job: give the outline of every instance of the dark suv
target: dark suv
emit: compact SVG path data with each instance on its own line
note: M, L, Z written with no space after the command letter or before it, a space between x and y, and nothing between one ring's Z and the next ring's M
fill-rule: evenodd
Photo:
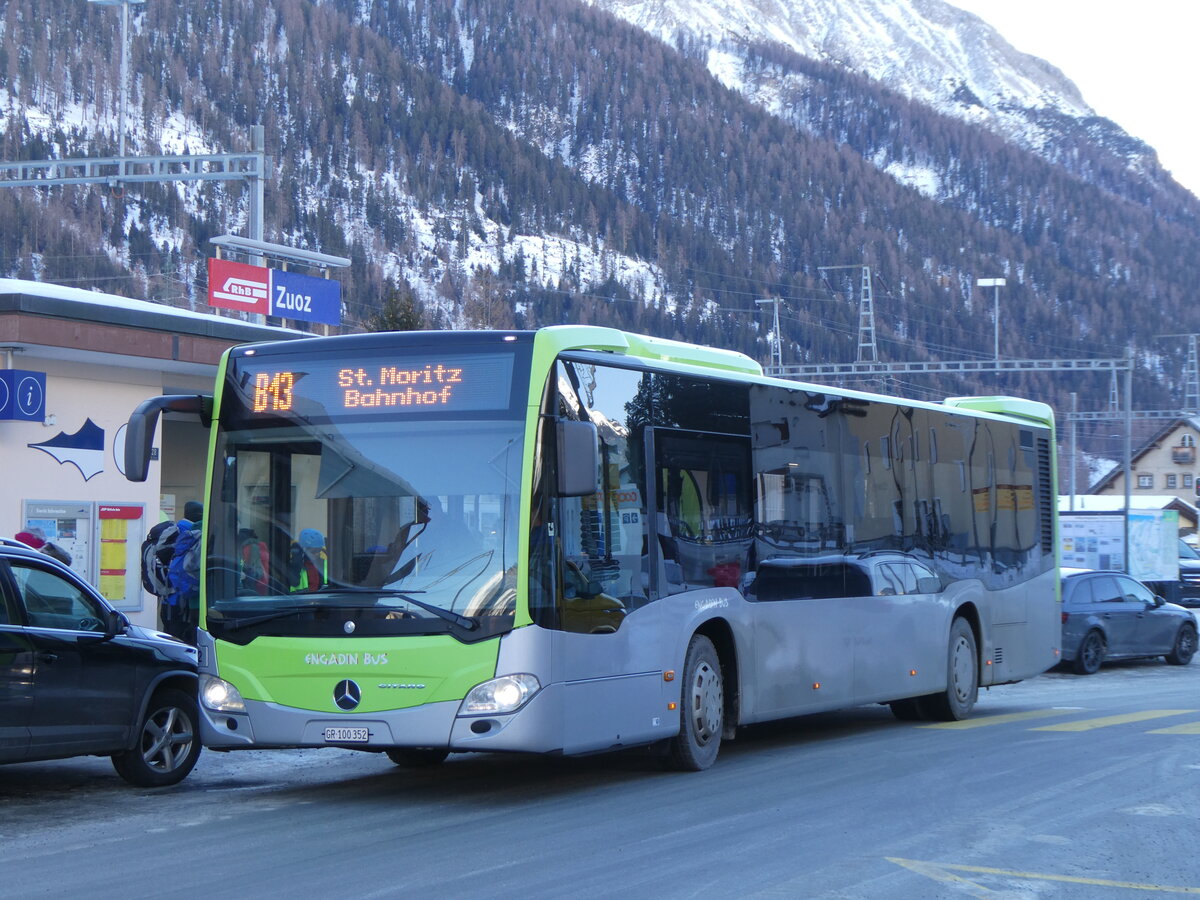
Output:
M133 625L75 573L46 555L5 540L0 545L0 763L54 759L82 755L110 755L117 773L133 785L155 787L177 784L192 770L200 752L196 690L196 650L168 636Z

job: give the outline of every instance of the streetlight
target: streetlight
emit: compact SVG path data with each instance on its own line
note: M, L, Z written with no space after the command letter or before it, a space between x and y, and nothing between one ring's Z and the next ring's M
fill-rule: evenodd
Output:
M120 79L119 132L119 156L123 159L125 155L125 130L126 100L128 80L128 32L129 6L135 4L142 5L146 0L87 0L97 6L121 6L121 56ZM122 162L121 171L125 168Z
M994 287L994 358L999 361L999 288L1006 286L1006 278L982 278L977 280L977 286L982 287Z

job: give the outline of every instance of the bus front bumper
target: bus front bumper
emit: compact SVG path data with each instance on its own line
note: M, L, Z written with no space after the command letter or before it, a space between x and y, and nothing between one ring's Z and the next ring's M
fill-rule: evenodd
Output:
M519 751L542 753L561 751L563 745L561 685L547 685L514 713L477 716L459 716L460 701L452 701L374 713L338 714L294 708L263 701L245 700L245 712L214 711L201 704L201 741L206 748L221 750L336 746L344 748L378 751L396 747L434 747L466 752Z

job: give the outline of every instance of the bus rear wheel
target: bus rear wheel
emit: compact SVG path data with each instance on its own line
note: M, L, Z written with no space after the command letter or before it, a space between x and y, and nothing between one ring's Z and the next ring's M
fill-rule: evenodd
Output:
M978 654L974 634L969 624L964 618L958 617L953 621L950 631L947 666L947 686L944 692L924 696L918 699L919 710L925 718L935 721L955 721L967 718L973 709L978 696Z
M416 768L436 766L442 763L447 757L449 750L442 748L392 748L384 751L386 755L395 765L407 768Z
M669 741L667 760L672 768L684 771L699 771L709 768L717 758L724 726L724 700L723 677L719 658L714 646L708 637L697 634L692 637L685 659L681 697L680 733Z

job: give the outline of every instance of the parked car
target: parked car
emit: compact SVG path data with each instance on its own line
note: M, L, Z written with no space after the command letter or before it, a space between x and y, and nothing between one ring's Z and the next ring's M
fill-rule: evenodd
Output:
M1176 602L1183 606L1191 608L1200 607L1200 553L1187 542L1179 539L1179 553L1180 585L1179 598Z
M897 551L875 550L857 554L786 557L772 557L760 561L754 575L743 580L742 590L749 597L761 600L772 600L801 597L826 598L846 596L882 596L940 592L943 586L936 574L924 564L908 554Z
M1062 573L1062 658L1079 674L1094 674L1106 660L1162 656L1172 665L1187 665L1197 649L1197 622L1190 610L1165 601L1136 579L1119 572L1063 568Z
M133 625L70 569L46 555L5 540L0 543L0 763L55 759L81 755L109 755L118 774L136 786L156 787L177 784L193 769L200 752L196 690L196 650L170 636Z

